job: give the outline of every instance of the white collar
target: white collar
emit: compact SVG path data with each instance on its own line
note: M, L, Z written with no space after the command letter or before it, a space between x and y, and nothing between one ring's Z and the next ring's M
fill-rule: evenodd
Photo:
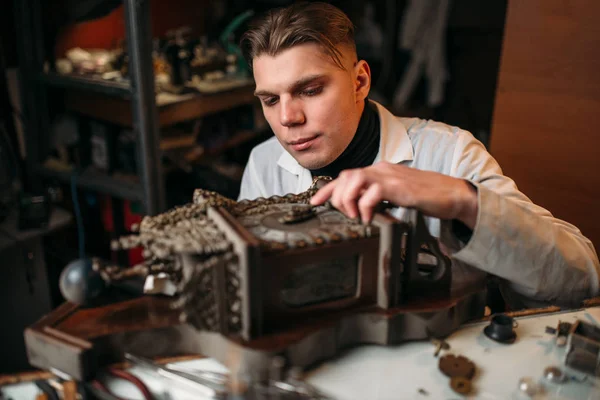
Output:
M374 101L369 100L377 106L380 122L380 148L373 163L384 161L396 164L405 161L410 161L414 159L413 147L405 126L400 119L389 112L385 107ZM311 175L309 170L301 166L288 152L284 150L278 160L278 165L291 173L300 177L299 182L299 191L306 190L312 181Z

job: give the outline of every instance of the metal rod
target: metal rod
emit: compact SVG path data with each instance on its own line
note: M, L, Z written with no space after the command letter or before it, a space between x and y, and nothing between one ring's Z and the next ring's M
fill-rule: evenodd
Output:
M144 205L146 214L155 215L165 210L165 194L162 174L161 157L159 146L159 133L154 86L154 79L152 57L152 35L150 23L150 0L124 0L125 20L126 25L129 60L129 74L132 92L132 104L134 129L139 136L139 157L144 196Z

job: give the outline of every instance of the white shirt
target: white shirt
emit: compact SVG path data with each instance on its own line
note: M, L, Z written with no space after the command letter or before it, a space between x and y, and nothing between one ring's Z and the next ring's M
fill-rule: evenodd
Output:
M376 102L380 120L380 148L374 162L386 161L468 180L478 187L479 211L472 237L465 246L451 234L449 222L427 217L427 223L432 235L437 237L452 253L453 277L475 275L474 268L501 278L501 288L506 300L515 307L554 304L577 306L582 300L599 295L600 264L592 243L575 226L553 217L550 212L534 204L518 190L513 180L503 175L499 165L482 144L467 131L441 123L415 118L396 117ZM313 179L309 170L301 166L274 137L253 148L243 176L239 199L251 199L302 192L308 189ZM405 210L397 207L393 213L397 218L401 218Z

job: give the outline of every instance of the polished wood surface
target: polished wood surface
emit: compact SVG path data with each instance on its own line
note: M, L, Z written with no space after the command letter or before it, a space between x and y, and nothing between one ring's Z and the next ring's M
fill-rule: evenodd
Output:
M144 296L139 298L98 307L88 308L80 308L70 303L66 303L58 309L59 317L44 324L44 330L54 332L61 332L66 335L85 340L91 340L116 333L146 329L150 328L155 329L179 324L178 314L169 307L173 299L165 297Z
M493 124L490 151L499 162L506 175L514 179L521 190L536 203L546 208L557 217L576 225L600 249L600 209L597 204L600 197L600 134L598 130L597 117L600 111L600 25L598 21L600 2L593 0L527 0L509 0Z
M83 308L71 303L65 303L26 331L30 334L62 342L65 346L74 347L83 352L92 348L96 342L109 336L125 332L148 331L180 325L177 312L168 307L172 299L164 297L145 296L134 299L98 307ZM336 325L342 318L355 314L369 314L373 320L393 318L402 314L431 314L437 312L447 312L470 297L482 293L483 283L479 282L450 296L436 296L431 294L426 297L410 300L400 307L384 310L372 305L349 310L333 311L328 315L313 319L283 332L269 334L248 341L235 337L230 338L248 348L257 350L282 349L310 334ZM480 317L474 314L473 318Z

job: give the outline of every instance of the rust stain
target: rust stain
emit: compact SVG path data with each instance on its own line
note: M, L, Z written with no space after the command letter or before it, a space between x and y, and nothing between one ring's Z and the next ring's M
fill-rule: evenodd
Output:
M383 264L382 266L384 278L384 290L389 302L390 297L389 288L390 284L391 268L391 259L390 252L386 251L383 257Z

